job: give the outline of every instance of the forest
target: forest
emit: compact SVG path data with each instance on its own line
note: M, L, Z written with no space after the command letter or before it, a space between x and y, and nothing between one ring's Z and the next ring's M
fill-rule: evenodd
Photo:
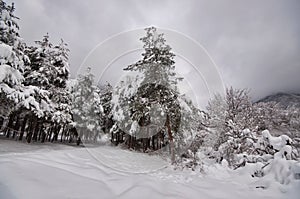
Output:
M109 83L101 85L94 81L93 71L88 67L85 73L73 78L70 77L69 54L68 44L62 39L57 45L51 42L51 33L47 33L32 46L27 44L19 34L18 18L14 13L15 9L14 4L10 5L1 0L0 5L0 126L0 133L1 139L11 139L17 142L30 144L50 142L84 146L90 144L108 143L126 150L133 150L145 153L167 156L176 168L198 170L203 169L203 163L201 158L203 154L218 163L224 164L233 169L237 169L248 164L260 163L261 167L253 173L253 177L262 177L269 172L273 172L279 164L288 169L299 161L300 139L300 106L283 107L275 102L253 102L249 89L226 87L225 95L216 93L210 100L205 110L199 110L188 97L180 93L178 85L182 78L175 71L176 64L174 60L175 55L167 42L167 38L154 27L145 27L145 36L139 39L143 42L144 51L138 61L121 69L130 74L138 74L134 76L130 75L114 86ZM287 183L293 173L279 173L278 180L282 183Z

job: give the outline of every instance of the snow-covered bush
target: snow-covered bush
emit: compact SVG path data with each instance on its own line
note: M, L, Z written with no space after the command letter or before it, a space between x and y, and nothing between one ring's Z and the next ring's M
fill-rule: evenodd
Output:
M274 180L280 183L285 185L291 183L294 179L299 179L300 173L300 163L298 159L298 161L293 158L295 154L293 149L291 145L286 145L282 146L282 145L277 143L276 145L282 147L279 151L274 154L273 158L266 162L258 168L257 169L252 175L252 177L258 177L262 178L260 179L256 182L258 188L268 188L268 181L274 181ZM286 139L282 139L280 140L284 140Z

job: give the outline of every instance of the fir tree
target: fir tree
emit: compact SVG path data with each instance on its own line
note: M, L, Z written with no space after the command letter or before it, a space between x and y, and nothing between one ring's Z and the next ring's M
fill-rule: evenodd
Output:
M22 83L24 79L23 75L24 67L29 61L28 57L24 54L25 44L20 37L18 32L19 28L17 21L18 18L13 14L15 9L14 4L9 6L5 2L1 0L0 3L0 67L0 84L1 112L2 115L8 115L15 104L22 100L24 93L22 93Z
M100 98L100 91L94 84L93 86L94 81L94 77L91 73L89 67L85 75L78 75L77 82L73 88L72 93L72 112L74 120L74 125L79 133L78 139L86 141L97 141L101 136L101 121L103 109L101 105Z
M104 133L108 133L112 127L114 123L113 119L112 110L112 106L111 102L112 98L112 93L113 89L111 85L108 83L100 87L100 97L101 107L103 108L102 112L103 112L101 120L101 126Z
M120 117L118 117L120 108L128 107L124 114L130 117L130 120L125 119L125 127L121 127L130 134L129 140L133 136L136 138L145 138L145 135L138 135L141 134L145 134L145 130L143 127L149 126L155 119L150 117L152 111L156 111L160 115L164 115L164 119L157 119L157 121L163 121L163 124L160 133L164 136L168 137L168 141L170 145L171 158L174 163L175 159L175 140L179 138L178 129L179 129L181 113L180 110L180 105L177 99L179 94L177 87L177 83L180 78L176 77L174 55L171 51L171 47L165 43L165 40L163 34L157 34L156 27L145 28L146 32L146 36L140 39L144 44L144 52L142 55L143 58L134 64L128 66L123 70L130 71L137 71L142 75L136 78L142 79L137 81L125 82L125 87L121 85L117 90L118 95L121 100L113 100L115 103L115 118L119 121ZM135 89L135 93L126 96L125 94ZM139 130L135 129L136 123L140 126ZM130 129L126 128L126 125L130 127Z

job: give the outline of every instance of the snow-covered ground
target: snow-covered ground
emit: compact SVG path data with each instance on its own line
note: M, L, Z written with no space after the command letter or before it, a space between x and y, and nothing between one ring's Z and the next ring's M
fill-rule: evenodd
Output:
M81 148L56 144L31 144L19 143L15 141L4 140L0 140L0 199L50 199L57 198L61 199L68 198L131 198L156 198L193 198L197 199L226 198L234 199L261 198L299 198L300 194L300 185L299 181L295 181L287 186L281 185L276 182L270 184L268 189L256 188L258 178L252 178L245 169L233 171L217 164L205 168L205 174L187 170L183 171L175 170L170 167L168 162L159 157L123 150L117 147L103 146L87 148Z

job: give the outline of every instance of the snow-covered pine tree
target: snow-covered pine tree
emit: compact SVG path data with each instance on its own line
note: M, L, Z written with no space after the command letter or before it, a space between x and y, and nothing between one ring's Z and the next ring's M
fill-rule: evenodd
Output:
M69 78L69 73L70 75L69 69L68 56L69 50L66 43L62 40L58 45L54 46L53 52L53 56L51 62L54 67L55 75L55 79L49 83L53 83L50 88L50 98L53 104L54 108L54 112L52 118L52 120L57 127L57 129L54 133L54 140L57 140L59 132L62 132L61 139L64 135L66 131L66 128L68 128L68 124L72 122L71 109L71 95L69 91L66 86ZM60 131L61 127L63 129Z
M27 48L26 52L31 61L30 66L26 68L25 73L25 84L37 86L42 88L48 90L53 87L58 87L54 84L63 80L59 79L59 68L53 64L56 63L55 56L58 52L54 48L52 43L50 42L48 32L41 41L36 41L36 46L32 46ZM58 79L57 81L56 76Z
M154 27L145 28L146 32L146 36L139 39L144 43L143 47L145 51L142 55L144 58L133 64L123 69L126 71L138 71L144 73L144 79L142 85L146 84L150 82L154 82L156 84L164 85L178 92L177 86L177 82L182 78L176 77L175 68L175 63L174 59L175 55L171 50L172 50L170 46L166 44L166 41L163 33L159 34L157 33L157 29Z
M24 77L23 74L25 66L29 64L29 59L24 53L26 45L20 37L18 31L17 18L14 14L14 3L10 7L2 0L0 2L0 31L1 35L0 42L0 79L1 115L5 117L9 115L8 122L4 131L9 138L11 129L14 129L12 136L14 137L21 127L21 134L19 139L22 139L22 134L23 134L26 122L21 125L21 115L23 108L34 110L36 115L41 115L43 114L37 102L33 96L37 93L43 93L37 87L31 86L23 86Z
M69 76L68 53L69 51L66 44L62 41L59 45L55 46L50 42L48 34L43 37L42 41L36 41L36 46L32 46L27 48L26 52L31 61L31 64L25 68L25 80L24 84L27 86L35 87L41 90L43 95L38 93L33 96L42 109L43 115L41 116L35 114L31 117L34 122L32 123L40 123L40 126L48 126L48 134L41 137L43 142L46 138L50 141L56 141L60 132L64 133L67 124L71 122L70 103L71 102L70 95L66 87L66 81L68 80ZM31 138L31 132L27 136L29 143ZM36 135L33 133L33 139L36 140Z
M146 28L146 36L140 39L144 44L144 52L140 60L124 69L126 71L138 72L138 74L134 77L127 76L116 88L113 97L113 108L114 118L117 122L116 126L118 126L121 131L116 128L112 128L118 133L123 132L127 133L127 138L125 142L130 148L148 150L155 150L169 143L172 162L175 162L175 152L177 155L177 147L182 146L183 134L184 129L180 129L182 116L186 116L190 114L182 114L182 111L193 112L190 108L185 109L180 108L182 104L189 106L186 100L179 100L179 91L177 87L178 81L183 78L176 77L174 56L169 45L167 45L163 34L158 34L155 27ZM145 132L151 132L150 127L158 128L155 134L145 136ZM188 122L184 124L192 124Z
M1 115L5 116L9 115L12 108L19 102L22 97L22 83L24 79L23 74L25 64L29 62L28 57L24 53L25 48L25 44L20 37L18 31L19 27L17 23L17 18L14 14L15 9L14 4L8 5L2 0L0 0L0 97L1 101L0 110Z
M94 75L90 71L89 67L86 73L77 77L77 82L71 91L72 95L72 111L74 122L73 124L76 129L78 133L78 140L82 140L87 142L90 141L96 142L101 136L102 131L101 126L101 121L102 117L103 109L100 102L100 91L98 87L94 85Z
M111 105L113 87L108 83L107 84L100 86L100 99L101 105L103 108L103 112L101 120L101 126L104 133L109 133L114 123L113 119L112 110L112 103Z

